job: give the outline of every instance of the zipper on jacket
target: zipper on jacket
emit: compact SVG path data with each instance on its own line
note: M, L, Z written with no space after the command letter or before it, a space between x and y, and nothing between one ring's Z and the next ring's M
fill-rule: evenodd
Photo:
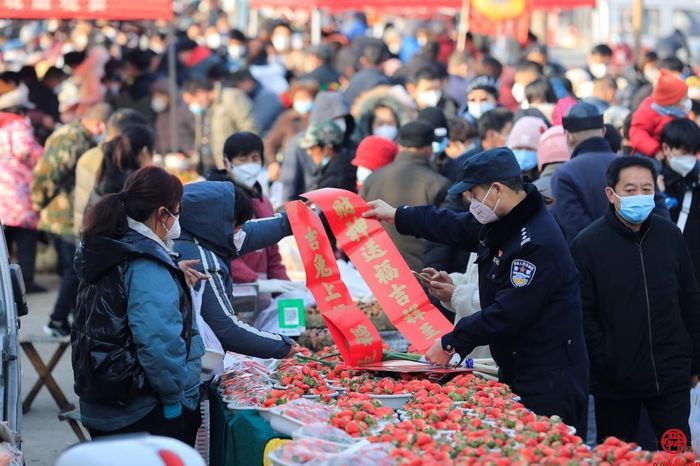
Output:
M647 280L645 268L645 262L643 257L642 244L648 231L643 236L638 244L639 253L642 265L642 272L643 276L647 311L648 323L648 330L650 346L650 353L655 382L658 396L660 393L660 385L658 379L657 370L653 350L653 343L651 325L650 302L649 297Z

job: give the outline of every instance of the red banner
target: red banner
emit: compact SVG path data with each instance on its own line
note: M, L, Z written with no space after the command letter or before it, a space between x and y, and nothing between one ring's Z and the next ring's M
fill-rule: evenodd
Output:
M453 326L431 303L385 230L377 220L363 218L362 214L367 210L367 205L358 195L341 189L326 188L301 195L314 202L323 212L337 240L337 244L349 257L372 291L393 325L420 351L426 351L436 339L453 330Z
M126 0L3 0L0 4L0 17L6 19L81 19L130 20L146 20L169 19L173 17L172 0L150 0L138 2Z
M380 362L382 358L382 343L380 335L371 321L353 302L346 286L342 281L332 248L319 216L300 201L287 202L285 207L303 262L306 275L306 285L314 297L320 312L345 362L353 366Z

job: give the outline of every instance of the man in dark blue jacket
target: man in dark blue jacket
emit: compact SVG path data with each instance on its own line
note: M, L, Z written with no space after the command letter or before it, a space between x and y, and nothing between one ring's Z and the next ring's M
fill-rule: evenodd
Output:
M535 187L522 181L520 168L512 152L506 148L497 148L474 156L465 164L463 180L450 190L451 194L463 193L470 203L470 212L459 213L430 206L393 208L382 201L371 202L366 216L394 222L399 232L447 244L477 253L481 311L463 318L426 353L428 360L438 364L447 364L455 352L463 356L478 346L489 344L493 356L500 368L500 380L510 385L521 398L525 406L542 415L560 415L569 425L584 427L588 389L588 361L583 333L581 304L577 271L566 242ZM446 274L435 273L430 288L452 285Z
M585 102L579 102L571 108L563 119L563 124L569 147L573 148L570 161L559 167L552 176L552 192L555 202L550 211L561 228L568 243L571 243L578 233L606 213L608 203L605 196L606 172L608 166L618 155L613 152L604 137L605 131L602 113L593 105ZM666 218L670 216L661 196L657 196L655 213Z

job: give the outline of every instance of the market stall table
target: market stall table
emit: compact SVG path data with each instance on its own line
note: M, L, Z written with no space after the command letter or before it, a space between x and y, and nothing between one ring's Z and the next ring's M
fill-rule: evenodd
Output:
M279 445L281 441L290 439L290 437L279 434L273 430L268 422L261 418L257 412L252 410L235 411L228 409L226 403L222 401L213 383L209 390L211 421L210 454L210 466L239 466L262 465L270 449Z

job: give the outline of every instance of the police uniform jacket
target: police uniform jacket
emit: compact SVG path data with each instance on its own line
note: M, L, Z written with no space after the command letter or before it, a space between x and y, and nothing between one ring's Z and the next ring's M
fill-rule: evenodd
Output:
M511 384L516 393L524 391L548 391L546 387L537 387L548 382L525 374L576 365L582 368L575 376L583 392L588 390L588 364L583 333L581 303L577 271L564 238L553 217L548 213L541 196L533 185L526 184L527 197L507 215L496 222L482 226L467 212L460 213L428 206L416 207L403 207L397 210L395 226L400 233L413 235L477 252L479 273L479 292L482 311L461 319L453 331L442 337L444 349L453 348L463 356L478 346L488 344L501 372L500 377L503 382Z

